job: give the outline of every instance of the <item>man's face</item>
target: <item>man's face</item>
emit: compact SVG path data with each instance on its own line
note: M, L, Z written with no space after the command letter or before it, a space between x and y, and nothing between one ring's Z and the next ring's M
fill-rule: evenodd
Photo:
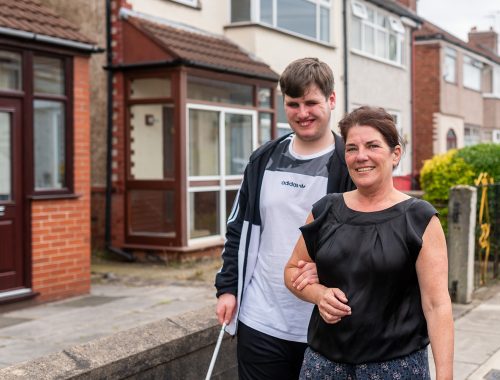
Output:
M295 133L297 138L305 142L318 140L325 136L330 131L329 124L331 112L335 107L335 95L334 91L327 99L317 86L314 84L307 88L302 97L295 98L285 95L284 100L284 107L288 122Z

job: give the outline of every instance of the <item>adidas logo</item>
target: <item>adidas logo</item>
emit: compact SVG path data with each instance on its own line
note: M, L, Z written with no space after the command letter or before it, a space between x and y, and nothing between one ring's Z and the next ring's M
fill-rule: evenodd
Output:
M299 184L291 181L282 181L281 184L285 186L288 186L298 188L302 188L302 189L306 187L307 186L303 184Z

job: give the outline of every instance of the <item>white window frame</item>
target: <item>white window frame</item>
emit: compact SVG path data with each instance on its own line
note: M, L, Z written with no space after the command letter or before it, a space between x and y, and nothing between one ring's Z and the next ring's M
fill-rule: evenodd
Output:
M388 112L392 117L396 119L396 123L395 123L397 131L399 135L402 139L404 139L404 135L401 120L401 112L397 111L387 110L387 114ZM398 165L393 171L393 177L395 176L399 176L403 175L402 165L404 152L403 151L403 146L401 146L402 152L402 153L399 164Z
M360 19L361 48L350 48L354 51L363 55L394 65L403 66L404 62L404 44L406 40L406 34L404 26L400 18L385 12L375 7L370 6L355 0L353 0L351 4L352 13L351 18L355 17ZM377 31L385 33L385 48L386 56L381 56L377 54ZM365 31L366 27L373 29L374 35L374 44L373 49L374 53L370 52L366 46ZM374 12L375 21L378 15L388 18L388 27L379 26L376 21L372 22L368 18L368 9ZM396 39L396 60L390 59L390 37L392 34Z
M351 3L351 6L353 15L359 18L363 19L367 19L368 16L365 4L361 3L357 1L353 0Z
M464 146L473 146L479 144L481 141L481 127L477 125L471 125L467 124L465 125L464 126ZM468 132L470 133L466 133L466 130L470 131Z
M287 34L296 35L307 39L311 39L322 43L331 44L331 15L332 11L331 6L331 0L302 0L316 5L316 36L314 37L302 34L298 32L282 28L278 26L278 19L277 15L278 11L278 0L272 0L273 15L272 20L272 25L261 22L260 4L261 0L251 0L251 11L252 21L266 25L278 30L286 32ZM329 30L328 41L321 40L321 7L328 9L330 16L328 21L329 23Z
M252 116L252 145L251 150L254 151L258 146L258 111L245 109L189 103L186 108L186 120L189 121L189 114L190 110L201 110L219 112L219 175L209 176L189 176L189 151L190 147L189 134L190 125L187 126L186 141L186 165L185 170L188 175L186 185L189 194L196 192L219 191L219 213L220 217L219 224L219 228L220 234L196 238L189 237L191 220L188 216L187 221L188 245L217 241L224 237L226 232L226 220L225 216L226 208L226 191L235 190L239 189L239 185L226 185L226 180L242 180L244 175L226 175L225 158L225 117L226 113L233 114L248 115ZM190 182L205 181L208 180L215 180L219 181L219 186L196 186L190 187ZM191 216L189 196L186 203L186 215Z
M200 8L200 5L199 0L170 0L170 1L178 3L189 6L195 8Z
M482 87L482 68L483 66L481 62L474 58L468 55L464 55L463 57L462 70L462 74L463 86L466 88L477 91L481 91ZM470 83L469 79L466 78L468 71L465 66L468 66L473 69L477 69L479 74L479 81L478 86Z
M495 143L500 144L500 129L494 129L492 132L492 142Z
M443 74L443 78L446 82L456 84L457 82L457 51L454 49L447 47L446 46L444 50L443 69L444 73ZM453 73L449 73L448 70L447 59L453 59L454 62ZM451 74L453 74L453 78L451 78Z

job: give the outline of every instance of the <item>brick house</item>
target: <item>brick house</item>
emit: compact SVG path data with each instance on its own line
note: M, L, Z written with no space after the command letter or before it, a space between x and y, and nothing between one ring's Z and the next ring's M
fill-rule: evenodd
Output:
M103 107L107 84L101 66L106 66L113 78L110 86L112 109L92 116L92 234L94 247L105 247L127 258L150 253L180 257L219 251L225 231L225 219L242 177L241 172L250 151L266 140L290 131L282 106L282 98L277 85L277 76L289 62L299 57L314 56L330 64L336 75L337 104L332 120L332 130L345 112L360 104L374 104L388 108L395 115L411 146L412 127L411 106L411 31L420 20L415 14L392 1L372 0L295 0L284 3L277 0L218 0L216 6L210 2L197 0L105 0L87 1L41 0L51 5L103 44L102 26L107 24L102 10L109 6L112 54L112 61L102 62L103 56L93 56L92 61L101 60L92 67L92 109ZM360 2L384 20L384 35L388 48L393 36L398 43L394 63L392 55L382 57L363 51L363 47L350 49L347 61L344 54L346 43L351 47L350 34L343 28L355 22L351 7ZM412 170L412 154L408 151L398 177L405 179ZM226 124L235 124L235 135L227 142ZM105 157L106 130L111 130L109 156ZM391 94L382 87L389 82L397 90ZM102 114L110 114L111 122L104 121ZM365 67L375 74L364 77ZM231 59L224 59L224 53L229 51ZM201 125L213 125L204 131ZM344 5L348 18L343 17ZM245 133L252 137L241 139Z
M473 29L469 35L469 42L465 42L442 29L426 21L421 29L415 33L415 96L414 100L415 110L415 143L417 171L421 169L424 160L453 148L458 148L483 142L500 142L500 58L497 51L497 34L492 30L484 33Z
M35 0L4 0L0 9L0 303L16 301L32 298L43 301L87 293L90 287L90 190L89 55L97 50L95 43L83 35L70 23Z
M381 0L351 0L346 3L347 30L346 41L347 45L346 60L345 88L340 91L347 99L349 112L362 105L371 105L385 108L394 118L400 134L406 142L405 152L400 163L393 173L395 186L401 190L410 190L413 186L413 152L412 77L413 61L412 34L421 23L421 19L415 12L415 2L401 1L397 2Z

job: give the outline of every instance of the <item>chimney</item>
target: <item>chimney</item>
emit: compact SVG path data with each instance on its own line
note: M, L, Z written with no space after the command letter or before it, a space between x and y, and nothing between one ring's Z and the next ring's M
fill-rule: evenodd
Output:
M498 55L498 48L497 50L498 42L498 34L494 31L492 27L487 31L478 31L476 27L473 27L468 34L468 40L471 45L481 47L489 50Z
M396 2L410 9L416 13L417 11L417 1L419 0L396 0Z

